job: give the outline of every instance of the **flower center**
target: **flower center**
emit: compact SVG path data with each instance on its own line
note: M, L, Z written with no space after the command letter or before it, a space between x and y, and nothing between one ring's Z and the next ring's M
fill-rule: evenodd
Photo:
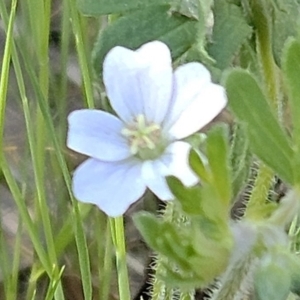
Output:
M148 123L143 114L137 116L132 124L124 128L121 132L127 139L129 143L131 152L133 155L143 160L154 159L160 156L163 152L166 146L166 141L163 139L160 126L154 123Z

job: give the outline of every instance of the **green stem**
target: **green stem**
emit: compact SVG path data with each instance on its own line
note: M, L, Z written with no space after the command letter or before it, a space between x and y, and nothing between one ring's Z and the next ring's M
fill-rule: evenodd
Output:
M279 110L280 106L279 103L280 99L279 88L279 82L277 74L276 64L274 60L272 48L272 38L271 29L270 14L265 0L250 0L250 4L252 15L252 20L254 24L256 31L256 35L258 58L261 65L265 86L268 98L273 109L279 114Z
M152 286L151 299L154 300L164 300L169 297L170 293L171 293L170 289L167 288L165 284L160 278L160 276L164 276L165 274L165 269L164 264L168 262L166 257L159 254L157 254L154 267L155 272L155 276L152 280ZM173 219L173 215L174 203L172 202L168 202L165 209L163 216L163 219L171 221Z
M131 300L130 292L128 275L127 266L126 256L125 237L123 219L122 215L121 217L112 218L110 219L111 229L113 241L115 248L118 278L119 296L120 300Z
M104 300L108 300L109 298L110 286L112 266L112 242L109 222L107 222L106 236L105 249L104 259L104 263L102 271L103 272L101 273L106 275L102 276L103 280L101 282L101 286L100 299ZM101 241L98 242L102 242L102 239Z
M195 298L195 292L193 291L189 291L191 292L184 292L180 293L179 300L194 300Z
M264 219L266 211L265 210L267 196L268 198L269 189L272 183L274 174L270 168L263 164L261 164L258 171L258 174L255 180L255 184L251 192L251 195L248 202L247 209L245 213L245 217L249 219Z
M160 274L164 271L164 268L162 264L162 259L163 259L158 253L157 256L155 260L155 264L154 268L155 270L155 275L153 279L150 280L152 280L152 284L151 299L154 300L163 300L165 299L166 289L165 283L161 280L159 278Z
M17 4L17 0L13 0L12 3L10 15L8 25L6 36L5 49L4 47L3 61L1 70L0 91L0 149L2 155L3 153L3 138L5 114L6 102L7 92L9 73L9 68L12 48L13 42L13 28Z
M55 151L63 176L67 189L69 195L73 205L73 209L72 218L70 218L75 232L75 237L79 260L80 267L82 278L83 288L85 299L92 299L92 285L90 268L90 264L87 244L82 222L83 215L79 209L79 206L77 201L74 197L72 193L71 180L68 168L62 152L56 132L53 123L52 118L49 112L48 107L41 91L36 77L32 70L28 65L28 61L24 60L24 64L27 69L29 76L36 91L38 96L37 100L42 113L46 123L47 129L49 130L49 134L54 146ZM68 229L68 225L64 229L64 233ZM88 208L84 213L88 213ZM64 244L67 245L68 241Z
M86 97L86 100L88 108L94 108L94 100L92 83L91 76L91 71L90 64L87 58L86 47L84 41L82 29L81 24L81 20L73 1L70 0L71 17L72 21L74 36L75 36L76 46L78 54L79 62L82 74L83 80L84 89Z
M59 115L60 123L58 127L60 131L59 138L62 144L65 144L65 140L67 129L67 125L65 121L67 119L68 87L68 80L67 71L69 56L71 30L69 21L70 17L70 13L69 2L68 0L64 0L63 2L62 30L61 35L60 58L60 77L61 75L58 92L58 97L60 100L58 104L58 111Z
M170 300L175 299L190 300L194 300L194 290L178 290L171 286L166 285L165 282L160 279L160 277L165 277L166 275L165 265L168 265L169 261L167 257L163 255L157 254L154 267L155 272L155 276L152 280L152 284L151 299L154 300ZM162 215L163 220L167 221L184 226L184 223L182 218L182 214L178 207L174 201L167 203L163 216Z
M5 158L4 153L0 150L1 156L1 167L5 178L7 182L16 204L24 225L25 225L38 256L48 274L50 274L52 268L49 257L44 250L42 245L40 241L40 237L35 226L34 225L29 214L27 206L25 202L22 194L11 171L7 161ZM7 15L6 9L4 3L0 1L0 7L1 17L7 27L7 37L8 41L5 46L9 46L11 42L12 59L16 76L21 99L23 104L27 102L25 87L19 60L17 53L15 48L14 41L11 36L9 26L10 22ZM2 88L0 88L0 98L3 99L0 103L0 109L1 113L0 122L0 130L2 131L3 126L4 122L4 115L2 117L2 112L4 113L3 106L5 107L4 101L6 98L2 91ZM3 140L4 139L0 138L0 149L3 149ZM5 68L6 56L4 53L3 66ZM0 85L5 83L5 81L1 76ZM14 0L13 4L17 2Z
M252 19L256 30L257 54L261 67L262 75L265 85L265 92L269 101L270 105L279 118L280 119L282 115L279 88L279 84L276 66L273 55L272 48L272 40L271 29L270 14L268 13L268 9L264 0L249 0ZM271 186L274 174L272 170L263 164L261 163L252 193L248 203L246 215L251 217L258 218L264 217L264 210L269 188Z
M275 211L269 219L268 222L274 224L274 225L284 227L291 222L298 216L298 212L300 208L300 201L299 203L300 195L300 191L297 189L292 189L281 199L280 204L276 211Z
M59 273L58 260L56 255L53 235L46 195L45 186L45 156L46 128L44 119L42 113L38 107L37 110L37 121L34 127L27 98L24 91L22 82L22 87L20 90L22 102L26 125L27 134L34 172L37 202L37 213L41 218L44 230L47 247L47 251L49 256L49 260L53 266L53 272L48 276L55 276ZM49 83L48 43L51 9L50 0L44 2L43 6L39 13L39 18L34 24L34 18L31 14L32 26L32 30L33 32L36 24L40 19L40 25L35 37L39 41L36 48L39 67L38 77L40 89L43 94L43 98L47 101L48 97ZM61 287L57 290L56 297L58 299L64 299L63 293ZM28 2L29 11L32 15L32 11L36 8L34 2ZM18 82L22 81L21 75L18 75ZM18 71L20 70L16 67Z
M255 271L256 261L251 255L247 255L244 257L233 266L229 266L227 270L220 280L219 285L220 287L212 290L212 294L209 300L218 300L241 299L249 299L247 298L252 290L253 286L252 287L253 282L252 278Z

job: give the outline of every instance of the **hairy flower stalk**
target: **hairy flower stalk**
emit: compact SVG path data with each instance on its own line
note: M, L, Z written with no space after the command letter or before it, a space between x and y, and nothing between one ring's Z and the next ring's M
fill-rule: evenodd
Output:
M153 268L155 272L154 276L151 279L151 291L150 289L151 296L151 300L164 300L168 299L171 300L173 296L173 290L171 287L167 287L165 283L160 277L164 276L166 275L166 271L164 265L168 265L168 258L162 255L158 254L156 254L153 264ZM173 219L174 206L174 202L169 202L166 207L162 216L165 221L172 221Z
M246 223L241 222L235 224L231 227L235 242L235 245L227 269L219 279L216 288L211 290L211 297L208 299L215 300L226 300L230 299L235 300L245 300L251 294L253 287L253 274L257 264L257 260L253 252L256 246L258 234L255 227Z
M217 288L211 291L211 297L208 299L215 300L226 300L230 299L235 300L247 300L252 295L253 291L253 276L256 269L257 264L258 260L250 256L246 257L235 266L231 266L225 273L217 284Z
M290 190L282 200L278 209L263 223L257 223L246 221L242 221L235 223L231 227L235 242L235 246L231 255L231 259L225 272L219 279L217 288L211 291L211 300L225 300L229 299L238 300L252 299L255 287L255 279L259 271L264 271L267 265L285 269L289 263L289 258L282 249L287 249L289 241L284 228L286 224L290 222L299 210L299 195L297 190Z
M156 254L155 259L152 266L155 272L154 276L151 279L151 289L150 291L152 300L173 300L177 299L188 300L194 300L195 293L195 289L186 289L182 290L178 288L173 287L165 283L162 279L167 276L167 271L165 266L170 266L171 262L169 258L164 255ZM184 226L188 225L190 221L188 217L183 215L180 208L178 207L178 203L174 202L168 202L162 216L163 220L177 225ZM173 269L180 273L180 271L175 265Z

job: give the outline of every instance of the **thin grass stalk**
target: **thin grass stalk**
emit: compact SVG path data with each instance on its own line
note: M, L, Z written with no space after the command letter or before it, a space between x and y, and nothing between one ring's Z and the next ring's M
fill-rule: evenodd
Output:
M92 299L92 284L90 267L90 263L87 244L86 239L83 228L81 211L79 210L79 206L77 201L74 197L72 193L71 180L68 168L65 160L63 154L50 113L49 113L47 104L39 87L38 81L32 69L28 67L29 62L23 57L24 64L35 90L37 94L38 103L44 118L51 142L52 142L54 147L55 153L57 157L59 165L61 169L68 193L72 202L73 209L70 216L70 221L73 226L74 230L75 239L79 258L79 263L80 267L85 300Z
M15 298L11 298L11 274L9 270L11 269L10 260L9 256L8 255L7 244L5 243L5 239L3 230L2 225L2 221L1 219L0 236L0 266L1 274L3 278L2 280L3 284L3 291L7 300L12 300Z
M51 269L51 265L49 262L48 257L41 244L39 236L36 228L28 212L28 210L22 194L15 179L12 174L6 159L5 158L4 153L0 150L1 156L1 163L2 171L12 194L24 224L40 260L48 273ZM8 43L5 44L7 45L11 44L12 54L12 59L18 84L20 95L23 101L27 100L25 92L25 87L22 72L21 70L18 56L16 52L12 35L10 36L8 15L6 9L4 2L0 1L1 15L4 24L7 28L7 37ZM0 128L3 133L4 119L4 114L0 121L1 123ZM3 68L5 67L5 63L8 59L4 54L3 63ZM1 97L1 99L5 99L6 94ZM4 84L5 80L1 80L1 83ZM3 143L3 139L0 139L0 143ZM1 107L6 104L1 103ZM0 109L2 113L5 110ZM3 149L2 145L0 149Z
M122 216L118 217L109 219L111 227L112 238L115 248L117 268L118 281L119 297L120 300L131 300L129 285L128 273L127 268L126 251L125 240L124 225L123 223L124 221Z
M95 108L94 97L92 82L91 69L90 64L87 58L86 47L85 47L80 17L73 0L69 0L71 13L71 17L73 29L79 61L80 66L82 75L83 81L84 90L86 98L86 104L88 108Z
M65 143L66 130L67 130L65 121L67 117L67 98L68 82L67 69L69 56L70 40L71 35L70 16L69 0L64 0L62 6L63 4L62 12L61 33L60 56L60 78L58 94L58 110L60 121L59 128L60 132L61 144Z
M108 220L106 223L105 244L103 260L103 268L100 268L100 263L99 266L98 270L99 274L99 277L101 281L99 287L100 285L100 291L99 296L101 300L108 300L110 291L112 275L112 260L113 246L111 237L110 224ZM103 237L97 236L99 237L97 240L98 246L99 250L103 242ZM100 255L99 253L99 257L100 259Z
M17 232L15 237L14 248L12 266L12 271L10 284L10 288L11 294L7 299L8 300L12 299L13 300L17 299L18 291L18 280L20 268L21 259L22 239L22 233L23 229L22 226L22 222L20 219L18 226Z

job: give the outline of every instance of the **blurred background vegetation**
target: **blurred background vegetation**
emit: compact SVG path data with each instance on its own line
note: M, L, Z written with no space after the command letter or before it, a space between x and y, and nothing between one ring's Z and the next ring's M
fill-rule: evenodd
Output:
M66 182L61 170L62 163L57 156L57 145L62 154L62 158L70 173L85 158L68 150L65 145L67 116L70 111L87 106L86 88L82 81L82 72L78 59L78 50L85 59L95 104L99 109L105 101L100 78L94 75L91 67L91 50L100 29L106 27L107 17L95 18L87 18L78 14L74 2L66 0L41 1L37 0L23 0L18 2L14 24L12 59L9 71L3 143L3 158L8 169L0 173L0 217L1 223L0 246L0 278L1 282L0 299L52 299L57 284L61 286L63 293L55 292L56 299L84 299L74 229L74 213ZM91 265L91 273L94 299L113 299L118 298L114 258L106 217L96 208L79 208L84 223L83 227ZM132 294L136 295L144 283L145 277L145 268L149 261L149 252L132 224L130 211L126 217L126 227L128 254ZM40 260L36 248L28 231L29 226L40 244L53 265L53 269L64 267L61 283L47 272ZM8 22L12 1L1 1L0 8L1 17L0 26L0 62L3 58ZM138 204L151 210L156 210L156 202L151 200ZM55 146L49 128L49 123L54 128L58 144ZM80 49L76 48L76 41L74 31L80 40ZM30 219L24 222L24 210Z

